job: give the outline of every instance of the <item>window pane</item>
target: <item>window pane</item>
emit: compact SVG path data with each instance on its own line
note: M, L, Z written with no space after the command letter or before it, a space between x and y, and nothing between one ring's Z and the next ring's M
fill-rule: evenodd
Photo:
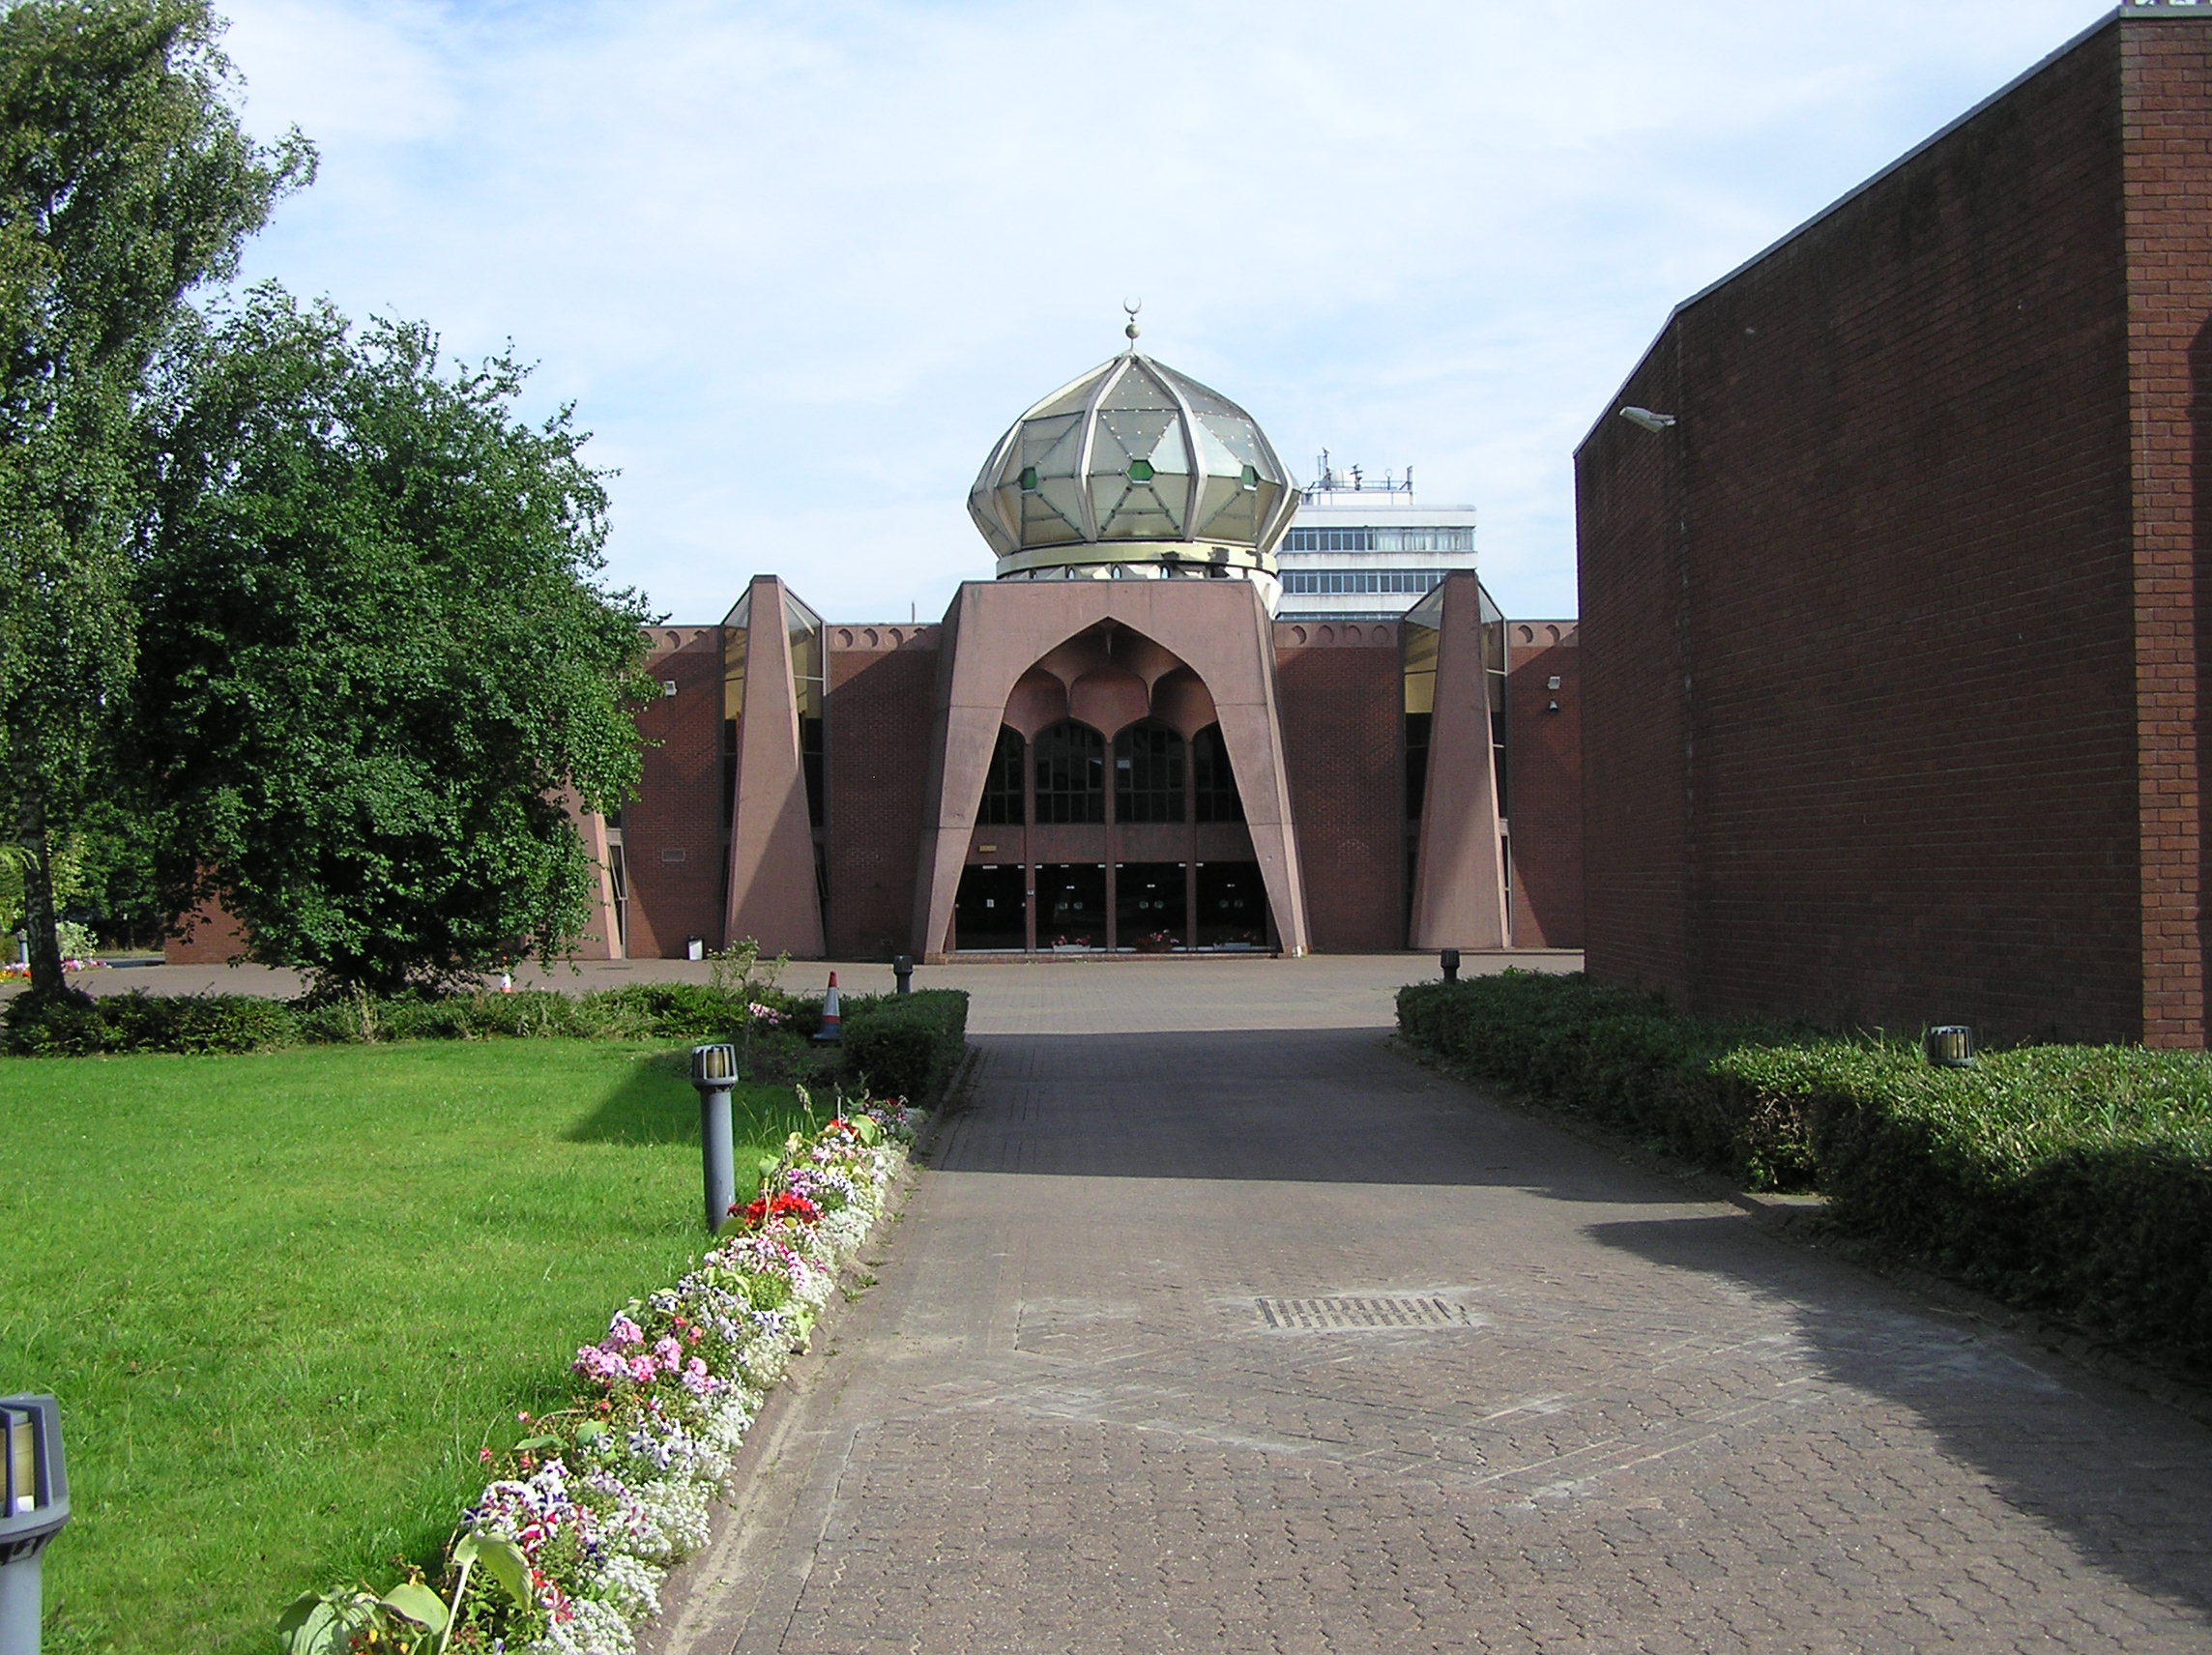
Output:
M1025 821L1023 800L1024 742L1017 731L1003 727L986 776L977 821L984 825L1021 825Z
M1148 721L1125 729L1116 740L1116 820L1121 823L1180 823L1184 820L1183 741L1173 730Z
M1040 824L1101 824L1105 821L1104 744L1101 736L1087 727L1068 720L1041 732L1033 743L1035 789L1035 820Z
M1236 823L1244 821L1240 800L1218 725L1208 725L1197 733L1191 743L1192 789L1195 797L1195 820L1201 823Z

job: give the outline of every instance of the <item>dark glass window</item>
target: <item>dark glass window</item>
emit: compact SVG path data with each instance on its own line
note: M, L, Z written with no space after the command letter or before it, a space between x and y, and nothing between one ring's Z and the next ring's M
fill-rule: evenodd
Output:
M1266 907L1263 881L1256 862L1209 862L1197 865L1196 946L1203 948L1258 948L1266 946Z
M1002 728L986 776L980 803L979 822L984 825L1022 825L1024 821L1024 742L1019 733L1009 728Z
M1406 815L1409 820L1419 820L1423 810L1432 714L1426 711L1405 715L1405 755Z
M1142 952L1166 952L1183 944L1187 937L1185 864L1178 863L1121 863L1116 868L1117 943L1121 948Z
M1191 743L1192 787L1195 797L1195 820L1200 823L1239 823L1245 819L1219 726L1210 724L1197 733Z
M1106 869L1093 863L1042 864L1036 869L1037 941L1038 948L1103 949L1106 944Z
M1021 951L1027 947L1027 884L1025 867L1017 863L993 866L970 865L964 869L955 899L955 946L961 950Z
M1085 726L1067 720L1039 733L1033 744L1035 784L1035 821L1040 824L1103 824L1105 820L1104 743L1100 735Z
M1163 725L1147 721L1126 728L1116 738L1116 820L1124 823L1181 823L1184 819L1184 744L1180 737Z

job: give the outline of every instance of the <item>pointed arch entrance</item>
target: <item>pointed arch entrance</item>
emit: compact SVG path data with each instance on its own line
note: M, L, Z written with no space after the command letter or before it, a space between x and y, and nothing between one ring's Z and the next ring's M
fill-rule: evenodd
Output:
M1012 951L1018 892L1023 951L1169 952L1195 948L1308 950L1304 899L1284 778L1268 619L1249 584L1076 583L967 586L955 603L946 666L941 675L916 923L917 952Z

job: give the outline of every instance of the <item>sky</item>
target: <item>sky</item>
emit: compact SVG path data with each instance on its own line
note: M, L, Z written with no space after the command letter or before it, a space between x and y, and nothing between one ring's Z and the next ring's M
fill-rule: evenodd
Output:
M1142 303L1143 348L1247 407L1301 479L1321 449L1374 475L1413 465L1420 504L1474 506L1484 581L1514 617L1575 613L1572 453L1673 308L2046 56L2110 8L2085 0L1866 0L1759 5L1737 0L1392 0L1326 8L1296 0L808 0L757 4L665 0L220 0L247 127L266 138L296 123L320 148L320 176L249 246L242 276L334 300L346 314L424 320L462 361L511 347L535 367L524 405L533 418L572 402L613 495L607 576L678 622L718 621L753 572L775 572L829 620L931 619L992 561L965 512L965 494L997 437L1030 403L1121 350L1123 302Z

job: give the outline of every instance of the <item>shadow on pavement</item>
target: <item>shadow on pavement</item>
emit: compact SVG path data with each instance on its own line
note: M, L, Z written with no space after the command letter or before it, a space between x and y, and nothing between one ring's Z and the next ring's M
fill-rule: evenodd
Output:
M1674 1204L1697 1199L1677 1186L1626 1168L1617 1159L1533 1120L1484 1103L1465 1088L1429 1074L1386 1048L1384 1029L1361 1029L1074 1035L980 1035L973 1039L982 1058L970 1105L949 1118L930 1159L938 1171L1090 1176L1518 1187L1564 1200Z
M1811 1360L1831 1382L1900 1405L1939 1437L1948 1454L1978 1470L2006 1504L2062 1535L2084 1562L2212 1622L2212 1430L2057 1359L2035 1363L2008 1336L1921 1309L1897 1291L1873 1287L1862 1273L1839 1261L1784 1244L1740 1217L1688 1217L1593 1224L1586 1231L1594 1240L1671 1269L1727 1277L1791 1312Z

